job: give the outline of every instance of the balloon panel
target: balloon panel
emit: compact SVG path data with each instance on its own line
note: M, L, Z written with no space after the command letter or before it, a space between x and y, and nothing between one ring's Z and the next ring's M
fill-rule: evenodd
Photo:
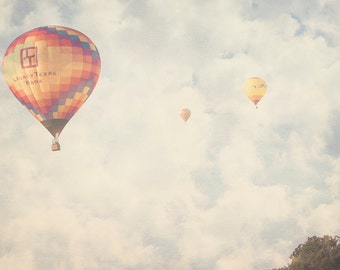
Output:
M78 31L66 27L56 26L47 26L34 29L25 33L12 42L5 54L3 60L3 71L5 79L9 87L18 100L40 121L52 119L63 119L67 122L78 110L91 94L98 80L100 71L100 57L96 47L90 39Z

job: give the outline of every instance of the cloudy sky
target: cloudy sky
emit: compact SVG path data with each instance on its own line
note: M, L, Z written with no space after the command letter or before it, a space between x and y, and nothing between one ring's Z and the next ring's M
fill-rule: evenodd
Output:
M336 0L114 0L45 0L0 0L0 48L1 58L12 40L24 32L39 26L62 25L77 29L91 38L98 48L102 61L102 73L93 94L65 128L60 138L62 150L56 153L50 150L52 135L13 97L2 76L0 80L0 269L7 270L135 270L192 270L248 270L267 269L286 265L294 248L311 236L340 235L340 85L340 3ZM242 86L246 79L255 76L265 79L268 85L267 93L256 108L243 93ZM178 116L183 107L191 108L192 116L186 124Z

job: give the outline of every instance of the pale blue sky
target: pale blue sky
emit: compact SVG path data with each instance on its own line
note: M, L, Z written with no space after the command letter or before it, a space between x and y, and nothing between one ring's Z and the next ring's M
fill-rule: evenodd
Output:
M97 46L102 59L102 73L93 94L66 127L60 137L62 151L50 152L51 136L12 95L2 77L0 81L0 148L3 154L0 160L0 268L5 270L152 269L186 270L207 269L257 270L285 266L295 247L306 240L308 236L340 235L340 209L340 96L337 82L340 72L340 4L336 0L292 1L256 1L242 0L218 1L178 0L122 1L88 0L36 1L0 0L0 52L2 56L10 42L25 31L44 25L62 25L79 30L91 38ZM243 93L242 86L246 79L255 75L267 81L268 89L257 110ZM192 116L185 125L178 115L183 107L191 108Z

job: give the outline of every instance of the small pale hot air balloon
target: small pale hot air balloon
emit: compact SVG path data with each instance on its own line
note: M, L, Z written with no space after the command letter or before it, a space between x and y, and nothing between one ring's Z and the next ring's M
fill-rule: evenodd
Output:
M267 87L266 83L263 79L256 77L255 77L248 79L244 84L244 91L245 93L251 101L255 104L256 108L258 103L262 98L265 95Z
M186 123L189 118L191 114L191 111L189 109L185 108L183 109L182 109L180 113L180 116Z
M59 135L67 123L78 110L91 94L98 80L101 67L101 63L99 53L95 45L87 36L76 30L61 26L46 26L33 29L21 35L12 42L5 53L2 64L4 77L10 89L15 96L44 127L53 135L52 150L60 150L60 146L58 140Z

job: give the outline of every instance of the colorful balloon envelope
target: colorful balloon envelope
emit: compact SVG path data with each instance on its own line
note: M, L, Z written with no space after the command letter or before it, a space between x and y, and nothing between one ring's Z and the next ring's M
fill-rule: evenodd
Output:
M191 114L191 111L189 109L183 108L185 109L182 109L180 113L180 116L186 123L189 118Z
M99 53L93 42L84 34L76 30L67 27L59 26L46 26L33 29L21 35L12 42L5 53L2 64L4 77L10 89L14 95L29 111L54 137L52 146L52 150L59 150L60 146L58 140L59 135L67 123L78 110L91 94L98 80L101 68L101 63Z
M255 77L248 79L244 84L244 91L245 93L251 101L255 104L256 108L258 103L262 98L265 95L267 88L266 82L262 79L257 77Z

